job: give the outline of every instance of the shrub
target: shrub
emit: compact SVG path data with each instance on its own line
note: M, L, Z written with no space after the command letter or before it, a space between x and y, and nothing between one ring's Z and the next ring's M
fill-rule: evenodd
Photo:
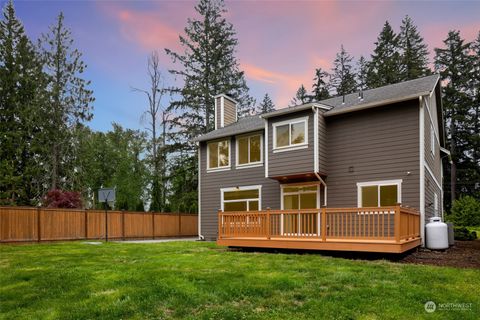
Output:
M45 197L45 206L49 208L82 208L81 196L79 192L58 190L59 189L55 189L49 191Z
M451 213L447 217L448 220L459 226L480 226L480 201L474 197L468 196L464 196L454 202L451 209Z
M471 232L465 227L454 227L454 239L457 240L473 240L477 239L477 235L475 231L471 231Z

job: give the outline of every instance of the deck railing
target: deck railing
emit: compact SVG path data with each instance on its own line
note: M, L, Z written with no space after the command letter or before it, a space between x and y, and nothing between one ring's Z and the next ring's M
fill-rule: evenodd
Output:
M326 241L330 239L363 240L392 240L399 242L420 237L420 214L412 208L397 206L389 207L355 208L333 208L290 210L270 210L242 212L218 212L218 223L219 239L248 237L269 239L274 238L301 238L316 239L320 241Z

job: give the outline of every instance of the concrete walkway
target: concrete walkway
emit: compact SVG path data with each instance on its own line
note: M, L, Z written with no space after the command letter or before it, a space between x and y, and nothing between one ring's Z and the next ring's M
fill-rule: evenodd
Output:
M119 240L111 241L113 242L126 243L161 243L165 242L184 241L197 241L198 239L198 237L191 237L187 238L171 238L155 239L135 240L127 240L123 241Z

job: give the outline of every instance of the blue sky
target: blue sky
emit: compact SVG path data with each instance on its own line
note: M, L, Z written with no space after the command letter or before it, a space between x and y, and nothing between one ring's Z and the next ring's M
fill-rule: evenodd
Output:
M433 54L433 48L441 45L449 30L458 29L467 40L472 41L480 30L480 1L428 1L422 2L394 1L227 1L228 19L236 29L239 41L237 56L253 96L258 100L268 91L279 109L286 106L298 87L303 84L310 89L315 67L330 69L333 59L341 44L356 58L362 55L368 56L373 49L376 37L387 19L397 31L403 17L407 14L412 17ZM54 22L59 12L63 10L66 24L72 31L76 46L83 54L83 58L88 66L84 77L92 82L95 98L94 118L89 125L95 130L109 130L111 122L116 122L128 128L142 128L141 115L146 107L145 97L139 93L132 92L131 87L147 88L146 63L148 54L154 50L159 51L167 85L175 82L166 70L172 67L171 61L164 53L164 48L178 49L178 34L182 32L188 18L195 16L193 1L14 1L17 15L23 23L29 36L35 40ZM6 2L0 1L2 8Z

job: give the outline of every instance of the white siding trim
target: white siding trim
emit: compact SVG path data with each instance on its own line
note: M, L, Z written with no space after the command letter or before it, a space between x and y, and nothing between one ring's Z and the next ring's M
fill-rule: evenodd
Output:
M225 97L223 96L219 99L221 99L221 106L220 110L221 122L220 127L223 128L224 126L224 101Z
M264 119L265 127L265 138L264 136L265 144L265 177L268 178L268 173L269 175L268 168L268 156L269 152L268 145L269 134L268 127L268 119Z
M314 107L314 172L318 172L319 170L319 145L318 147L319 133L318 123L319 119L318 114L318 109Z
M217 127L218 116L218 112L217 110L218 108L217 103L217 99L215 96L214 101L214 111L215 117L213 118L215 118L214 124L214 128L215 130L219 129Z
M420 162L419 160L420 169L419 173L420 175L419 179L420 187L420 231L422 246L425 246L425 144L425 130L424 126L425 122L424 117L424 109L423 98L421 95L419 98L419 140Z

